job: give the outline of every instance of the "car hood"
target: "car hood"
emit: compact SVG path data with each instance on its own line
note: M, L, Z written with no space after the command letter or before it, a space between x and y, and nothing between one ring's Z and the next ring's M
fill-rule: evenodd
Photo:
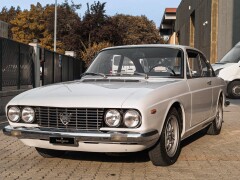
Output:
M214 63L216 64L212 64L212 67L214 71L228 67L229 67L234 64L237 64L235 63Z
M51 85L45 86L27 91L15 97L9 104L13 105L38 106L61 107L82 107L89 108L93 107L112 108L120 108L124 102L129 97L133 95L140 98L154 90L173 83L179 82L180 80L167 79L156 82L150 82L145 80L141 80L127 81L125 80L116 82L109 80L99 82L95 81L77 81L62 83ZM136 96L137 93L140 96Z

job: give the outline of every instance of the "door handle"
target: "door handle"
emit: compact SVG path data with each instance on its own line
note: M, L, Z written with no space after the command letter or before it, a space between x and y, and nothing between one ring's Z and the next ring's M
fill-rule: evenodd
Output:
M208 85L211 85L212 83L212 81L207 82Z

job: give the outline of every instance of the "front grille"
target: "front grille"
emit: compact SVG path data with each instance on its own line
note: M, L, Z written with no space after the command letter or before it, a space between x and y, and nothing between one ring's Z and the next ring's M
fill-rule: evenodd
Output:
M36 107L35 109L37 122L40 127L55 128L73 129L82 130L99 130L102 126L104 111L104 109L98 109L86 108L88 109L80 108L68 108L48 107ZM65 119L63 118L67 119L68 123L67 122L65 126L62 121Z

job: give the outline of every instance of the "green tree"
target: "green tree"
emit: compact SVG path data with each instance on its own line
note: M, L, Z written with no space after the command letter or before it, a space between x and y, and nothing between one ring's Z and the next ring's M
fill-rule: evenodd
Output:
M38 39L41 46L48 49L53 50L53 45L54 23L54 16L55 6L52 4L44 7L39 3L38 2L36 6L32 4L30 10L25 10L17 14L16 18L10 21L13 26L11 30L12 30L14 40L25 43L29 43L33 41L33 39ZM81 43L77 40L81 37L78 32L79 30L81 21L80 18L76 12L75 13L76 9L80 7L80 5L76 5L72 3L70 6L67 1L57 7L58 12L58 16L57 23L58 21L57 32L57 52L63 53L67 50L78 50L79 54L82 47Z
M72 50L76 52L79 58L81 56L86 58L88 64L92 56L94 50L100 50L95 47L99 47L99 48L111 45L141 44L158 43L160 42L160 37L157 29L154 23L150 21L144 16L116 15L112 17L106 15L105 7L107 3L95 2L91 5L87 4L88 8L81 20L76 11L82 6L80 4L68 3L68 0L63 3L58 5L57 36L57 51L61 53L67 50ZM39 2L35 5L31 5L30 10L21 11L19 7L16 9L12 7L8 10L7 8L3 8L0 14L0 19L7 21L12 25L11 30L13 39L25 43L29 43L33 41L33 39L38 39L41 46L51 50L53 50L54 19L55 4L49 4L43 7Z
M88 8L83 18L81 25L81 36L83 41L85 45L90 46L95 42L98 43L105 41L108 42L113 42L118 36L117 30L116 30L110 17L106 15L105 7L106 3L101 3L98 1L91 5L87 4Z
M5 22L10 23L11 20L15 18L18 13L22 11L21 10L19 6L16 8L12 6L11 5L10 9L8 9L5 7L3 7L0 13L0 20Z
M81 23L81 19L76 12L76 10L80 8L82 6L80 4L76 4L72 3L70 6L66 0L63 4L59 5L57 9L58 13L57 24L57 40L62 43L62 47L66 52L66 50L70 50L75 51L80 55L80 51L82 48L81 37L79 31L80 33ZM47 5L45 11L47 11L47 17L46 19L48 32L50 32L53 36L54 30L54 5Z
M49 31L48 33L45 19L46 20L44 16L44 9L39 2L37 5L31 5L31 7L29 11L28 10L24 10L24 11L18 13L15 19L11 20L10 22L13 26L11 30L13 35L13 40L14 40L25 43L29 43L33 41L33 39L37 39L39 40L41 45L46 46L48 46L46 44L42 44L42 40L49 35Z
M8 33L10 38L12 38L12 34L11 30L12 26L10 22L15 18L16 18L17 15L20 11L21 13L21 10L19 6L16 8L12 6L11 5L10 9L8 9L5 7L3 7L0 13L0 20L8 23L9 25L9 33Z
M113 21L115 25L115 29L117 29L119 33L120 37L120 40L113 43L117 45L136 44L152 44L159 43L160 41L160 36L157 28L156 27L154 22L149 20L146 16L133 16L120 14L112 17L112 21Z
M112 45L111 43L107 42L102 42L100 43L93 43L93 45L89 46L89 47L82 51L81 56L81 57L85 62L87 67L88 66L89 66L92 60L96 54L98 52L102 49L104 48L111 47Z

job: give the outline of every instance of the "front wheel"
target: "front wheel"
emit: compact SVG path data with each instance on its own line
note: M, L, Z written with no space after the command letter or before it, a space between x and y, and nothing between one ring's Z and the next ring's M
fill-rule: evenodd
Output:
M235 81L231 82L228 86L227 90L228 92L228 96L231 98L235 99L239 99L240 97L240 81Z
M174 164L177 160L180 154L181 149L180 146L180 117L177 110L173 107L169 112L166 119L160 138L156 145L151 149L149 151L149 155L150 159L155 166L166 166Z
M50 158L59 157L65 154L65 151L64 151L49 149L39 148L37 147L35 148L40 155L45 158Z

